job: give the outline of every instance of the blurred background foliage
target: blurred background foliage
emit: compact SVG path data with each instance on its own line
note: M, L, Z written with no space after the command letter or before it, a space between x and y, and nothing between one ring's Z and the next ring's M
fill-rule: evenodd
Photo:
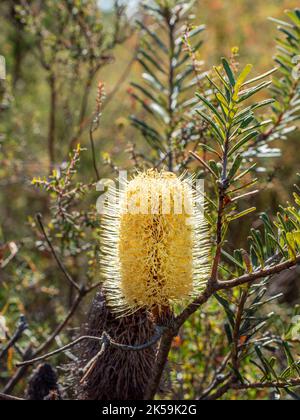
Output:
M114 176L120 167L132 171L138 166L139 154L155 159L142 135L133 125L129 117L134 115L144 121L147 113L136 97L136 85L141 83L143 68L137 59L141 30L136 28L136 18L147 26L149 18L139 14L135 4L126 11L121 2L69 1L42 1L2 0L0 6L0 54L6 57L7 79L1 83L0 132L0 259L2 266L0 273L0 321L8 337L13 334L21 313L25 314L29 325L19 342L20 348L12 347L6 357L5 366L0 365L0 385L10 391L16 387L20 394L26 385L24 378L7 387L10 378L17 373L13 362L24 357L24 352L37 347L64 318L76 300L76 290L65 283L46 242L43 225L77 284L90 288L99 281L97 265L98 252L97 235L99 224L95 211L97 177ZM196 24L206 24L206 29L199 35L203 43L196 58L202 73L219 63L222 56L232 57L241 70L249 61L254 65L256 74L264 73L274 67L276 24L267 20L268 16L282 18L284 9L298 7L298 1L288 0L255 1L251 0L199 0L194 9ZM212 378L205 361L211 357L214 366L221 364L227 344L223 326L224 313L216 301L206 307L203 313L192 318L184 331L173 344L172 370L166 379L169 395L181 398L194 398ZM289 136L288 141L276 140L272 146L282 149L282 155L266 160L260 173L260 193L246 202L274 216L280 204L290 199L299 169L298 133ZM283 305L272 320L281 335L285 334L280 321L286 316L292 316L297 309L292 306L299 297L298 275L291 282L276 286L273 294L282 291L286 294ZM250 227L259 228L262 223L256 213L230 232L230 240L234 248L245 246ZM83 322L85 310L92 298L82 294L85 304L80 307L73 322L65 332L67 337L74 336L74 328ZM247 390L247 397L270 398L269 391ZM259 380L257 369L246 360L246 371L251 378ZM273 312L273 303L268 301L265 313ZM240 297L232 295L233 306ZM95 148L95 157L91 152L91 140ZM240 398L232 390L231 399ZM210 343L202 337L213 337ZM0 342L6 340L0 332ZM43 218L35 219L38 212ZM59 337L52 340L59 344Z

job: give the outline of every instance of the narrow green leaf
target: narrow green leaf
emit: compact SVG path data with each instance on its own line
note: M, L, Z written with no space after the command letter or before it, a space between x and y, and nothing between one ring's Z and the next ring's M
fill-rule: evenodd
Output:
M168 49L157 34L149 29L143 22L139 21L137 23L141 28L143 30L151 37L158 46L165 54L169 54L169 50Z
M164 68L162 67L158 61L158 60L155 59L148 53L143 49L141 48L138 53L138 56L142 56L143 57L147 60L159 71L164 74L166 74L166 72Z
M252 70L253 69L253 65L251 64L247 64L239 76L237 80L237 85L242 86L245 81ZM248 82L247 82L245 83L250 83Z
M225 137L224 134L214 121L212 120L213 119L201 111L200 110L196 110L197 113L205 120L211 125L214 131L217 136L217 140L220 145L222 145L224 142Z
M268 87L272 84L272 81L267 81L269 82L264 82L257 86L253 88L240 93L239 99L238 102L240 103L251 97L260 91Z
M219 70L215 65L214 68L214 69L216 73L226 89L227 92L230 92L230 87L225 79L222 75Z
M257 210L256 207L251 207L253 208L250 208L246 210L235 215L229 217L230 222L231 222L246 216L251 213L255 212Z
M216 117L219 123L224 125L225 126L226 124L223 118L218 111L214 106L214 105L209 102L206 98L199 93L196 93L196 96L209 107Z
M286 14L296 26L300 27L300 19L296 11L290 10L288 10L285 12Z
M241 165L243 160L243 157L241 155L237 155L230 170L228 175L228 179L231 180L235 176Z
M140 84L132 82L131 85L131 86L140 91L147 97L152 101L158 103L158 104L162 105L161 100L158 95L154 95L148 90L145 87L140 85Z
M233 311L231 310L229 302L222 297L218 294L215 294L215 297L224 309L226 313L227 317L232 328L234 328L235 324L235 316Z
M257 163L256 163L252 165L236 177L235 176L234 182L238 181L247 175L247 174L253 170L254 170L257 165Z
M222 63L229 80L230 83L232 87L235 87L236 83L235 77L229 63L228 62L225 58L222 58Z
M278 67L275 67L269 71L256 77L252 79L247 81L242 85L243 87L248 85L251 84L255 83L269 76L270 76L275 73L278 69Z
M245 271L245 267L236 259L231 255L225 251L223 250L222 249L222 253L225 258L226 258L236 266L240 268L241 270Z
M229 152L228 155L229 157L234 153L240 149L247 143L252 139L256 137L260 134L258 131L255 131L248 134L248 135L243 138L234 146L232 148Z

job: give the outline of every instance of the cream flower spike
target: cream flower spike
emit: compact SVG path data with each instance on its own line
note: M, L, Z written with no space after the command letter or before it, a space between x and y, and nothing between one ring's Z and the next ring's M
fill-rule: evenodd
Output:
M104 288L109 304L113 311L129 314L143 307L156 312L163 312L174 304L182 302L186 299L198 295L208 278L210 269L210 247L208 229L202 209L197 205L198 196L191 185L192 178L178 177L172 173L150 170L144 173L140 173L126 184L125 190L118 194L118 199L107 214L103 216L101 241L102 249L101 263L104 279Z

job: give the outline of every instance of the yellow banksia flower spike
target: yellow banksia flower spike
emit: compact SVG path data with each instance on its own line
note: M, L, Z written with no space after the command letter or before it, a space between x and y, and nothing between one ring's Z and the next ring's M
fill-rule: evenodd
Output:
M115 192L115 199L110 206L109 211L103 216L102 227L102 254L101 258L102 272L104 276L104 288L108 302L112 309L120 312L129 313L142 308L160 312L174 304L183 302L188 298L195 296L200 292L209 275L210 267L210 248L207 225L205 221L203 208L199 207L198 196L191 185L191 180L183 177L178 177L172 173L149 170L144 173L140 173L130 181L120 193Z

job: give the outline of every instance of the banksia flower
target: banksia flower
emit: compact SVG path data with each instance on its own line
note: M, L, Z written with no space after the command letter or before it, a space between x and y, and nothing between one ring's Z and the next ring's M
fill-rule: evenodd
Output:
M131 313L140 308L144 308L160 313L166 311L172 304L182 302L187 298L197 295L207 278L209 270L209 250L208 231L203 212L199 205L197 192L192 188L190 181L171 173L151 170L139 174L126 185L117 195L117 199L110 201L109 211L103 216L102 231L102 271L105 278L104 287L109 306L115 311Z

